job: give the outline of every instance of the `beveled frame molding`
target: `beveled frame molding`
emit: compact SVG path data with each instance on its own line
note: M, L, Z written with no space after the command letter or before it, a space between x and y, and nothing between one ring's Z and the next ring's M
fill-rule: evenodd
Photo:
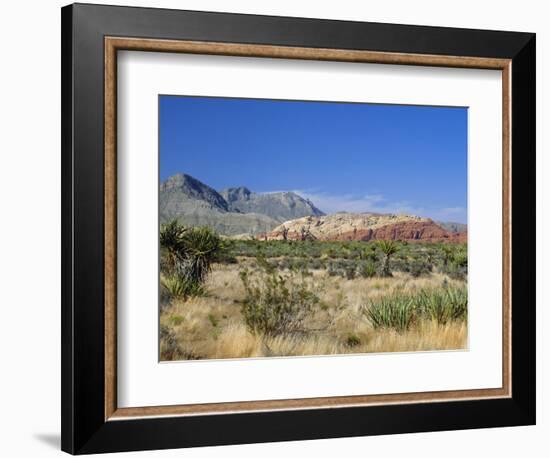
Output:
M290 410L314 409L379 405L508 398L512 397L512 379L511 356L512 343L511 326L511 288L512 284L511 255L512 230L511 223L511 132L512 120L511 115L512 59L383 52L335 49L223 43L213 42L116 37L106 36L104 40L105 73L104 78L104 155L105 185L104 200L105 228L104 236L105 314L105 421L136 419L147 417L184 416ZM273 58L389 64L471 68L500 70L502 74L502 200L503 262L502 317L503 321L502 338L502 354L503 384L501 388L374 395L313 398L162 406L147 406L131 408L118 408L116 398L117 388L116 367L117 363L116 344L116 245L117 236L116 219L116 118L117 54L120 50Z

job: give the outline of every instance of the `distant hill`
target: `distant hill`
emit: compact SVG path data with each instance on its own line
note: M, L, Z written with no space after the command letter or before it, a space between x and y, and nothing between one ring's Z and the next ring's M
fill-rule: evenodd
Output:
M366 213L352 213L342 212L324 216L311 216L300 218L295 220L287 221L266 234L257 235L259 239L283 239L285 235L289 239L300 239L305 236L310 239L323 240L361 240L365 241L378 240L422 241L433 242L467 242L467 232L460 233L448 231L430 219L409 215Z
M313 203L293 192L279 192L263 194L256 193L251 191L245 187L239 187L235 188L229 188L222 191L220 193L228 204L230 210L245 213L257 213L262 214L281 222L306 216L321 216L325 214L322 211L315 207Z
M451 232L455 233L466 232L467 230L467 224L454 222L437 222L441 227Z
M312 203L291 192L267 194L257 194L243 187L226 189L220 193L208 185L189 175L180 173L172 176L165 180L160 186L160 199L159 209L161 222L177 219L183 224L195 226L210 226L223 235L255 234L271 230L286 220L308 215L323 214Z

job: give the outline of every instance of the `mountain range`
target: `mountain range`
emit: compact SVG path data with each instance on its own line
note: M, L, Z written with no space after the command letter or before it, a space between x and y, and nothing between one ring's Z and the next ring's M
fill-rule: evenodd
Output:
M218 191L188 174L179 173L168 178L160 184L160 222L176 219L185 225L196 226L208 225L223 235L235 237L245 237L254 236L260 239L299 239L306 230L309 237L321 240L368 240L387 239L462 242L467 240L467 226L460 223L438 222L417 216L369 213L351 213L343 212L326 215L310 201L293 192L256 193L243 186L229 188Z
M313 205L310 201L292 192L279 192L263 194L255 193L244 187L228 188L219 192L188 174L176 174L165 180L160 187L160 221L164 222L173 219L178 219L181 223L189 225L206 225L210 226L222 234L230 236L242 234L255 234L272 230L283 222L305 216L320 216L325 214Z

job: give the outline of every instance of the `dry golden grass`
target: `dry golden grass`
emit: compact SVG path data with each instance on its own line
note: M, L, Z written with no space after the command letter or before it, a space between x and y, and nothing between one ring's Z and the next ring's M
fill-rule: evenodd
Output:
M312 271L312 280L321 300L320 308L303 324L307 332L269 337L251 334L242 320L240 303L245 293L239 277L240 265L215 265L206 283L207 297L192 298L186 301L174 300L162 310L160 320L163 327L169 330L178 347L180 358L188 357L210 359L310 355L327 355L351 353L396 352L463 349L467 342L467 324L463 322L453 322L443 325L428 321L421 321L407 331L400 334L391 329L374 329L360 310L368 299L399 292L413 292L420 289L441 287L445 279L450 284L458 283L437 272L425 277L413 278L407 274L397 273L391 278L358 278L347 280L337 276L331 277L323 270ZM161 349L166 348L166 342L161 342Z

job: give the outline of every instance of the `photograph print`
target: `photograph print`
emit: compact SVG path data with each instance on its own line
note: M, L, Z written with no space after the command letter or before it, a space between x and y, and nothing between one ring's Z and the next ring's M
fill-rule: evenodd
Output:
M467 165L468 147L468 109L455 107L159 95L159 355L160 361L307 356L455 350L468 349Z

